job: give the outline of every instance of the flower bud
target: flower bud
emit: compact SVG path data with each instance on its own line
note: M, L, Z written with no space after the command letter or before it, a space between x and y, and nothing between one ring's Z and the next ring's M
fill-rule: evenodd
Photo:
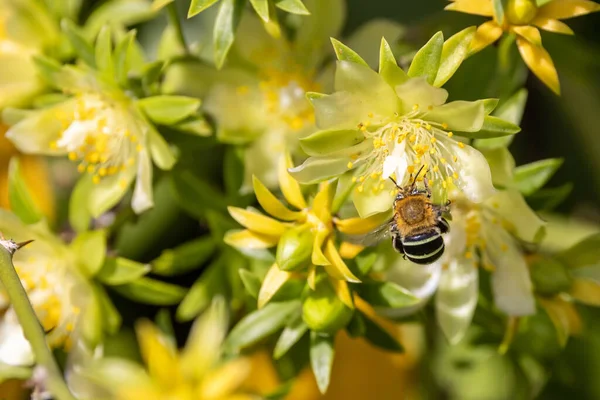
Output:
M305 266L310 261L313 245L313 236L308 225L295 227L287 231L282 235L278 244L276 255L276 261L280 269L286 271L296 270Z
M537 292L546 295L552 295L561 292L568 291L571 286L571 278L564 265L563 265L555 259L549 257L537 256L530 263L531 277Z
M509 0L508 5L506 9L506 14L508 19L510 23L518 25L522 24L526 24L530 23L535 16L537 12L537 7L534 0Z
M303 320L311 330L328 333L334 333L343 328L349 323L353 315L353 310L347 306L339 299L330 283L328 279L324 278L318 281L314 291L310 291L303 304Z

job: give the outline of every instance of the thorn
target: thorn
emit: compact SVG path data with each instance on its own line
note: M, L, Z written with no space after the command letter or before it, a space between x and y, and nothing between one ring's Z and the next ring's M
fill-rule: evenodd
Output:
M20 249L33 242L35 240L28 240L23 242L17 243L16 242L17 250Z

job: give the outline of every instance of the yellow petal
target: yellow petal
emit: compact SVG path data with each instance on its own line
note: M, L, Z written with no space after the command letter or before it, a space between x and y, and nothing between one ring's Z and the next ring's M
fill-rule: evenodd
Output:
M572 297L581 302L589 305L596 306L600 306L600 285L592 280L580 279L578 278L573 280L570 293Z
M457 0L452 3L446 6L445 9L448 10L460 12L477 15L488 16L493 16L493 7L491 1L487 0Z
M542 17L554 19L566 19L575 17L598 11L600 10L600 5L592 1L582 0L554 0L543 6L538 10L537 17Z
M164 336L161 331L148 320L142 320L137 322L135 327L141 354L147 366L148 371L151 377L165 387L171 387L176 385L178 380L181 376L179 368L177 353L174 343Z
M226 233L224 237L224 242L230 246L242 249L266 249L275 246L278 242L279 238L274 236L264 235L248 230L233 230Z
M216 399L225 398L230 395L240 387L250 372L251 364L249 360L245 358L239 358L229 362L217 369L206 374L198 390L198 398L203 399Z
M239 223L252 231L262 234L274 236L280 236L285 232L286 228L282 223L272 218L250 211L241 208L229 206L228 210L231 216Z
M319 190L315 197L313 201L312 207L313 211L318 218L324 223L328 223L331 219L331 209L333 197L335 193L335 186L327 182L322 182L319 187Z
M489 21L484 23L478 27L475 35L470 45L469 54L473 54L480 51L497 40L501 36L503 31L501 27L497 25L494 21Z
M314 291L316 286L316 266L314 265L310 265L309 268L307 280L310 289Z
M280 160L278 175L279 173L279 182L281 191L288 202L299 209L305 209L307 206L306 202L302 194L299 183L288 173L288 169L294 167L289 153L286 153Z
M275 197L263 183L253 175L253 186L258 202L267 213L281 220L288 221L293 221L298 219L303 216L301 212L293 211L289 209Z
M347 306L352 309L355 309L352 293L349 288L348 283L344 280L335 279L330 277L330 281L339 299Z
M347 242L342 242L340 246L340 250L339 252L340 254L343 259L354 259L365 247L360 245Z
M327 230L318 230L314 236L314 240L313 249L311 257L311 262L316 265L330 265L329 260L325 256L322 251L323 244L329 233Z
M547 313L556 329L559 342L563 347L566 344L568 337L581 331L582 323L581 319L577 310L573 304L565 301L558 297L553 298L539 298L538 300Z
M537 16L531 23L541 29L552 32L564 34L573 35L574 33L572 29L568 25L558 20L545 17L541 17Z
M358 296L354 296L354 301L357 309L379 325L384 329L391 335L397 339L399 339L400 335L400 325L395 323L394 322L379 315L370 304Z
M526 40L519 37L517 40L517 45L523 59L531 71L545 84L553 91L560 96L560 85L557 72L550 56L544 48L540 46L535 46Z
M331 265L326 265L324 266L327 273L331 276L337 279L344 280L352 282L361 282L349 269L340 256L336 248L332 239L329 239L326 244L325 251L325 255L331 263Z
M542 42L540 33L538 29L532 26L522 25L524 26L513 26L511 29L517 34L521 36L527 40L534 45L541 46Z
M338 230L343 233L350 235L363 235L371 232L382 225L386 223L390 220L391 215L390 211L381 213L374 214L366 218L362 218L358 217L345 219L334 219L334 222Z
M261 286L258 296L258 308L261 308L268 303L268 302L287 280L293 275L289 272L280 270L277 264L273 264L270 268L265 277Z

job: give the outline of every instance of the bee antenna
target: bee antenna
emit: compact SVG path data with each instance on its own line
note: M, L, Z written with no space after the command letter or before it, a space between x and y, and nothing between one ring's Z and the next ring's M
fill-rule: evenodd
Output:
M414 188L418 177L425 166L426 165L422 165L421 167L416 174L414 178L413 182L411 186L411 188Z
M396 181L390 176L389 179L393 182L396 187L398 187L398 185Z

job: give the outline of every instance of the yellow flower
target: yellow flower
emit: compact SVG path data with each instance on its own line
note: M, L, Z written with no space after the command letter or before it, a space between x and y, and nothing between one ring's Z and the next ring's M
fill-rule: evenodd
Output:
M508 0L504 7L500 1L484 0L451 0L452 2L445 9L490 17L494 18L478 27L476 35L471 44L471 53L477 52L494 42L505 32L517 35L517 45L523 59L532 72L555 93L560 94L560 86L558 76L551 57L543 47L539 28L546 31L572 35L573 31L564 23L559 20L576 17L600 10L600 5L589 0L551 0L539 7L534 0Z
M225 303L220 299L216 299L208 311L195 322L185 347L179 352L172 338L163 333L158 327L146 320L139 321L136 325L136 332L145 368L127 360L108 357L93 361L82 368L88 368L89 376L111 393L111 399L120 400L201 400L238 400L253 399L254 396L239 391L251 371L251 360L244 358L240 358L225 362L220 362L221 344L227 332L227 321Z
M310 286L314 289L317 275L322 268L333 280L336 291L346 304L352 303L346 282L360 282L343 261L335 245L332 205L335 185L329 182L321 183L318 192L309 204L304 197L298 184L286 170L292 166L290 155L285 155L279 163L279 184L285 198L290 205L298 210L291 210L272 194L255 176L253 180L255 193L260 204L270 217L253 210L229 207L230 215L247 229L228 232L225 236L225 242L241 250L267 249L277 246L276 262L267 273L259 295L258 303L260 308L267 303L281 286L298 272L305 272Z

